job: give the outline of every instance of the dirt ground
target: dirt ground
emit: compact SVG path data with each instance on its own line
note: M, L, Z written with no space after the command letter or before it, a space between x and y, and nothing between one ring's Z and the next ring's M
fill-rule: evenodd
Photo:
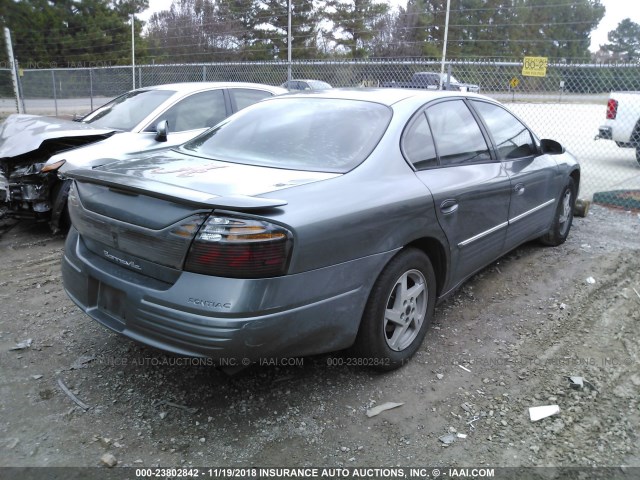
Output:
M189 364L111 333L80 312L63 292L59 268L64 238L50 235L45 225L0 221L0 466L100 466L103 454L112 453L119 466L228 466L232 467L361 466L640 466L640 215L593 206L587 219L576 218L567 244L553 249L533 243L521 247L475 276L451 299L437 308L435 321L416 357L404 368L385 375L343 364L347 358L336 354L292 361L293 365L257 365L233 377L208 366ZM560 413L533 423L529 417L529 406L559 405ZM404 404L368 419L366 410L388 401ZM571 388L568 376L582 376L586 382L583 389ZM439 439L449 433L467 434L448 445ZM59 381L87 408L74 403Z

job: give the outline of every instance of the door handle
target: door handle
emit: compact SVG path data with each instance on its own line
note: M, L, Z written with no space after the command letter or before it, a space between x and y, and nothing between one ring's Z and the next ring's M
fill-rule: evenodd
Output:
M458 208L459 206L456 199L447 199L442 202L440 206L441 212L445 215L451 214L455 212Z
M515 194L516 195L522 195L525 191L525 185L522 183L518 183L513 187L513 191Z

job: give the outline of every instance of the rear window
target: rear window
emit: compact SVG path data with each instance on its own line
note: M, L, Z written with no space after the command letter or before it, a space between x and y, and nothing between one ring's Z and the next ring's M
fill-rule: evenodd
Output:
M283 98L271 100L254 105L233 116L226 122L186 144L184 148L204 157L236 163L288 169L344 173L361 163L373 150L386 130L392 115L390 108L377 103L352 100L308 97L304 98Z

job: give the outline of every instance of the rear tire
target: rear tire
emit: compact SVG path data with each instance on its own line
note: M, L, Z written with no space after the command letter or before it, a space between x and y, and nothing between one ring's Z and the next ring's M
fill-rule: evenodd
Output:
M552 225L549 231L539 239L543 244L551 246L557 246L563 244L567 239L572 223L576 197L576 189L574 180L570 177L562 191L554 216Z
M410 248L399 253L388 263L374 284L367 303L353 350L362 360L362 364L381 371L390 371L402 366L413 356L420 346L433 317L436 297L436 286L435 275L429 258L420 250Z
M630 139L630 146L635 147L636 159L637 163L640 164L640 119L636 124L636 125Z

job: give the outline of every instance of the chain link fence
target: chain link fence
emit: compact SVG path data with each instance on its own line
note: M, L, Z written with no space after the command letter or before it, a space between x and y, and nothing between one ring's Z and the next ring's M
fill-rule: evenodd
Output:
M543 138L557 139L580 160L582 168L581 198L626 208L640 209L640 150L636 151L633 133L640 135L640 109L627 109L621 97L617 123L631 124L630 138L627 142L597 138L601 126L605 125L610 92L639 91L636 101L640 106L640 65L585 64L549 63L544 77L522 76L522 61L447 61L444 81L477 85L482 93L505 103ZM415 72L440 72L440 61L390 60L333 61L262 62L242 62L158 65L64 69L25 69L20 78L25 113L73 117L85 114L116 96L134 88L178 82L224 81L241 81L279 85L286 81L290 67L292 78L322 80L336 87L382 87L410 82ZM0 116L15 112L9 71L0 70Z

